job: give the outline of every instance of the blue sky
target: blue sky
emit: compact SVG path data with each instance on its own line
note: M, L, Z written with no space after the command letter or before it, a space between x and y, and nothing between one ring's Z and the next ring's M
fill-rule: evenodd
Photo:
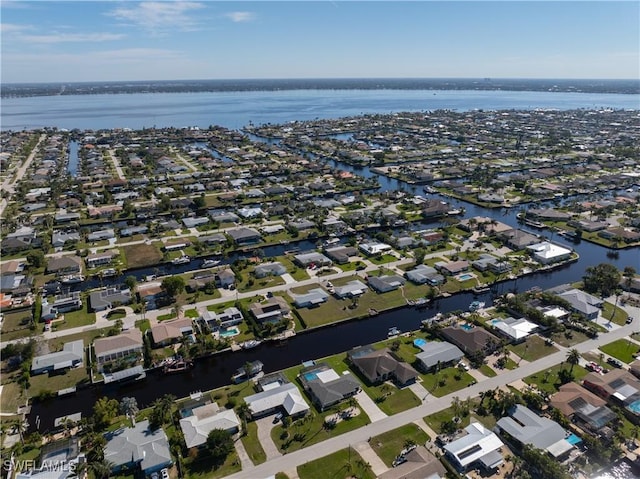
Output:
M447 77L538 78L638 78L640 74L640 2L477 1L409 1L256 2L172 1L139 2L127 1L17 1L1 1L1 82L29 82L265 78Z

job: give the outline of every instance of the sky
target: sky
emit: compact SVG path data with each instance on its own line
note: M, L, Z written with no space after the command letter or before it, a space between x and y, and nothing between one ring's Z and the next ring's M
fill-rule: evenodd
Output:
M640 79L640 2L634 1L409 1L285 1L148 1L0 1L1 82L46 82L286 78L544 78Z

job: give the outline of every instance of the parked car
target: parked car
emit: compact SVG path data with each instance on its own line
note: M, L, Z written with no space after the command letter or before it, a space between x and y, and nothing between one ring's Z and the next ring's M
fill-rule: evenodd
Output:
M611 357L609 357L606 362L617 368L621 368L623 366L622 362L615 358Z
M633 321L633 319L630 315L626 320L626 324L631 324Z
M283 413L278 413L274 416L273 423L275 424L279 422L283 417Z
M161 471L161 473L162 479L169 479L169 472L167 468L163 468Z
M152 479L159 479L159 475L158 472L153 472L150 477Z

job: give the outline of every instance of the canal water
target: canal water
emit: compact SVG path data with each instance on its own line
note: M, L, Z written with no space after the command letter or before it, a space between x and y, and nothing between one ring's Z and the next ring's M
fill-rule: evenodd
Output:
M68 160L67 169L71 176L76 177L78 173L79 164L78 145L78 141L69 141L68 146Z

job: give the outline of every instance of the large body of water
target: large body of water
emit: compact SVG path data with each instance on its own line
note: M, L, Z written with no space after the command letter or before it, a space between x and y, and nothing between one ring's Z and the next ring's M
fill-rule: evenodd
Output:
M2 98L1 130L17 130L53 127L64 129L91 129L169 127L195 126L205 128L211 125L218 125L237 130L249 124L283 123L291 121L345 117L371 113L383 113L445 109L464 111L475 109L570 109L587 108L640 109L640 95L518 91L432 90L291 90L287 91L218 92L196 93L159 93L87 95L8 98Z
M604 108L640 110L640 95L489 91L344 90L296 90L291 91L102 95L14 98L2 100L2 130L17 130L47 127L90 129L197 126L203 128L214 124L237 130L247 125L354 116L362 114L447 109L462 111L477 109L581 109ZM80 411L85 415L90 413L94 401L102 395L114 397L135 396L141 406L149 405L154 399L166 393L184 396L194 391L211 389L228 383L231 374L248 361L260 359L268 372L286 368L308 359L315 359L385 338L389 327L396 326L405 331L418 328L421 320L438 312L465 309L474 298L468 293L436 301L432 308L422 311L406 308L381 314L371 319L349 322L294 337L283 347L264 345L253 350L221 354L202 361L189 374L168 376L153 372L142 382L128 385L90 388L71 396L35 404L29 421L33 429L37 417L41 432L49 430L55 418ZM534 275L503 284L498 294L517 288L521 290L536 286L547 287L580 279L587 267L605 261L613 262L619 268L630 265L640 270L640 255L637 249L621 251L618 259L608 259L604 248L584 242L574 246L582 257L579 262L553 272ZM515 211L486 210L466 203L466 216L482 215L489 216L516 226ZM406 184L380 177L381 189L412 188ZM354 172L367 176L375 175L366 168L359 168ZM491 293L480 298L491 305ZM352 169L340 163L341 168ZM625 472L621 477L630 478Z

